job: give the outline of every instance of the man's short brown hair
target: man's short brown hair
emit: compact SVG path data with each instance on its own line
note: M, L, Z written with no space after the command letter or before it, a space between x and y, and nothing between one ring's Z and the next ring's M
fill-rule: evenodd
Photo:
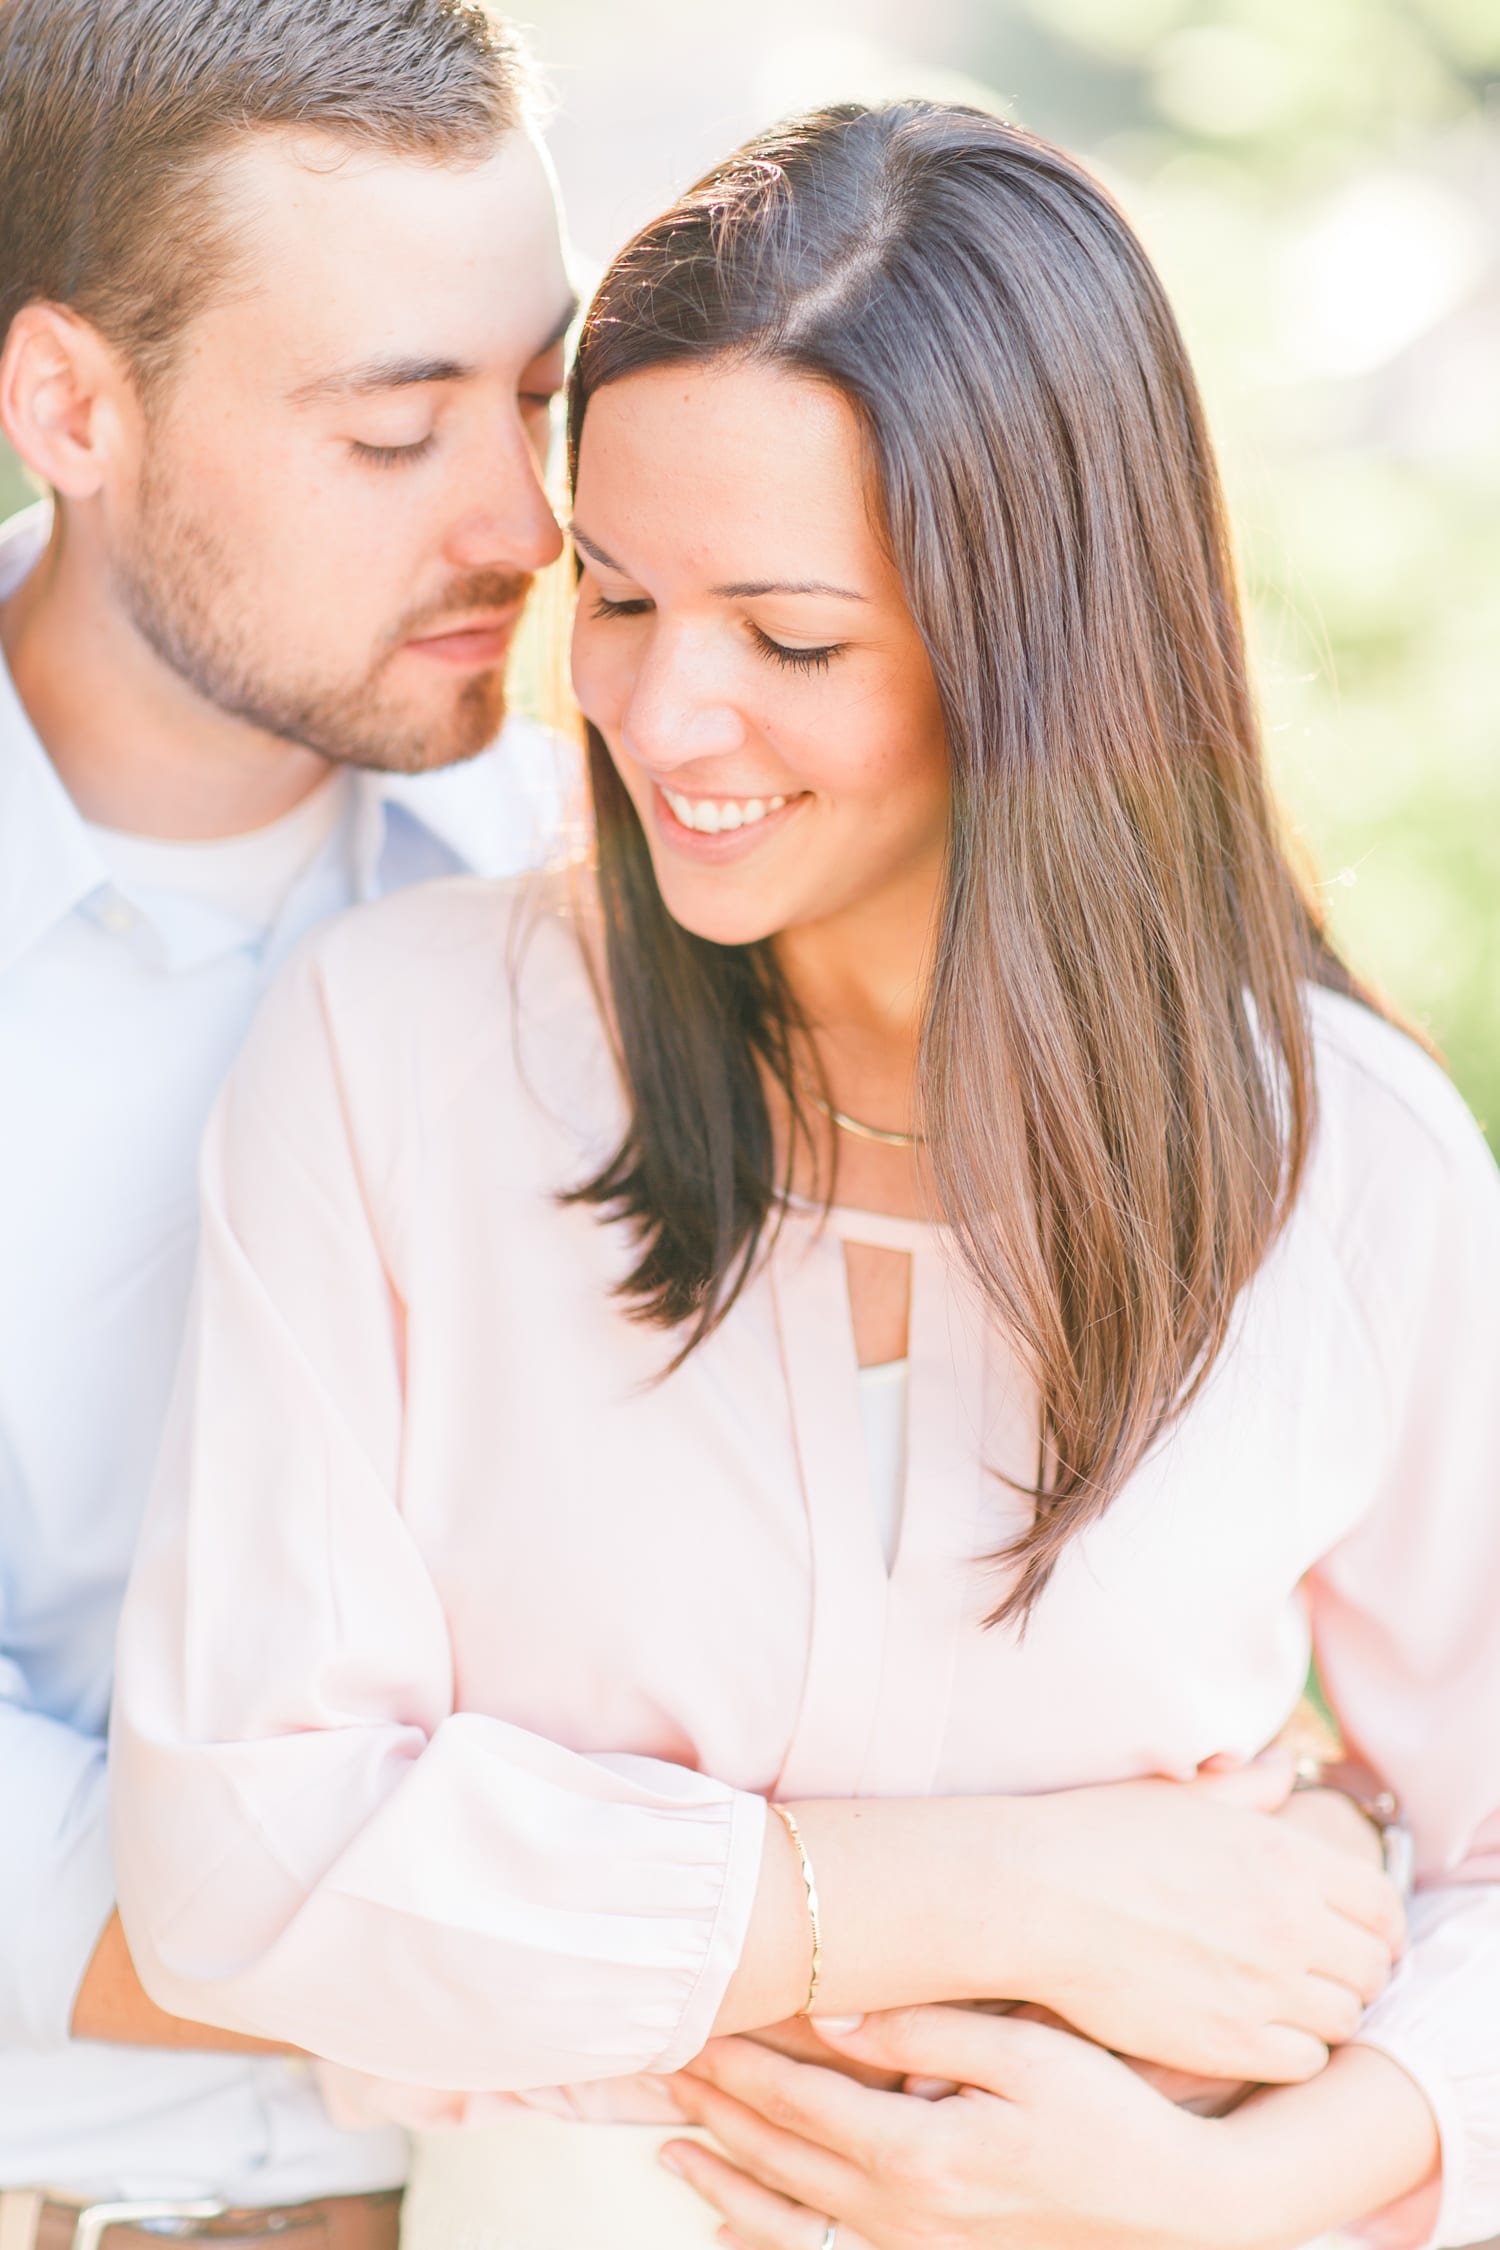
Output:
M242 133L303 127L395 152L439 160L481 158L521 116L525 72L516 39L477 0L0 0L0 345L22 306L41 299L74 308L124 351L143 383L164 370L183 325L222 283L232 256L232 238L214 194L214 163Z

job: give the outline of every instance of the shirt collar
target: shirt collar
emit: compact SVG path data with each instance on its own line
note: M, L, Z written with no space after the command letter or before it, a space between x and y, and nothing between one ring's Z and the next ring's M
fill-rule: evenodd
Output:
M381 852L404 819L415 823L451 857L454 871L493 877L511 876L553 855L574 812L580 773L577 751L551 730L524 716L508 717L495 744L473 757L417 774L365 774L359 777L366 796L356 843L356 876L361 900L379 894Z
M73 910L107 883L107 873L77 810L54 769L17 694L4 657L0 653L0 970L11 964ZM0 529L0 601L22 583L42 554L50 532L51 506L43 502Z

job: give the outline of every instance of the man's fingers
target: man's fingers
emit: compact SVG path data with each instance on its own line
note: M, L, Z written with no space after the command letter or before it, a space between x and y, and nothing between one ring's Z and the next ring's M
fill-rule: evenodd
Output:
M1252 2081L1218 2079L1138 2060L1131 2060L1129 2066L1137 2077L1173 2104L1205 2117L1216 2117L1226 2114L1254 2090Z
M712 2041L673 2085L705 2080L742 2102L776 2126L838 2154L867 2171L901 2125L906 2097L896 2092L881 2092L856 2082L830 2061L829 2068L795 2062L753 2040L731 2038Z
M1053 2043L1074 2035L1012 2015L997 2016L973 2010L932 2006L888 2011L866 2016L855 2033L824 2032L829 2044L840 2051L911 2078L948 2080L986 2090L1004 2098L1020 2099L1038 2063L1054 2052Z
M839 2071L860 2083L886 2091L900 2091L901 2083L898 2074L882 2071L854 2061L843 2053L835 2055L809 2021L799 2018L792 2022L740 2035L793 2060Z
M758 2184L718 2155L692 2142L672 2142L662 2151L662 2161L700 2195L726 2222L727 2232L720 2241L744 2245L746 2250L820 2250L829 2219ZM840 2229L841 2250L858 2250L857 2240L844 2229Z
M762 2185L815 2211L854 2207L860 2196L859 2172L830 2151L769 2122L762 2114L703 2078L682 2075L677 2097L688 2118L710 2131L736 2166ZM869 2096L873 2100L903 2100L899 2097Z

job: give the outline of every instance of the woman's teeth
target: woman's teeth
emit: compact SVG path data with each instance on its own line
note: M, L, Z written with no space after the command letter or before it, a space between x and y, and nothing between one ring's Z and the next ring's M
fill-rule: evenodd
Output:
M764 799L736 800L712 799L697 801L663 788L662 793L674 816L681 825L701 833L716 834L754 825L785 806L788 800L784 795Z

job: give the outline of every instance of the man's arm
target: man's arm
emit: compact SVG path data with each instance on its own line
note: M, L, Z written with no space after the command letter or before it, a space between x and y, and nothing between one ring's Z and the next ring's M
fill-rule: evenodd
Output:
M50 2049L68 2037L140 2046L268 2052L259 2041L168 2016L151 2002L139 1983L113 1906L113 1880L108 1835L108 1789L105 1744L35 1708L24 1668L16 1655L0 1651L0 1768L6 1780L7 1816L0 1842L0 2047Z
M111 1913L77 1994L70 2026L74 2039L131 2045L181 2049L264 2053L287 2052L266 2041L171 2016L157 2006L144 1991L131 1958L117 1911Z

